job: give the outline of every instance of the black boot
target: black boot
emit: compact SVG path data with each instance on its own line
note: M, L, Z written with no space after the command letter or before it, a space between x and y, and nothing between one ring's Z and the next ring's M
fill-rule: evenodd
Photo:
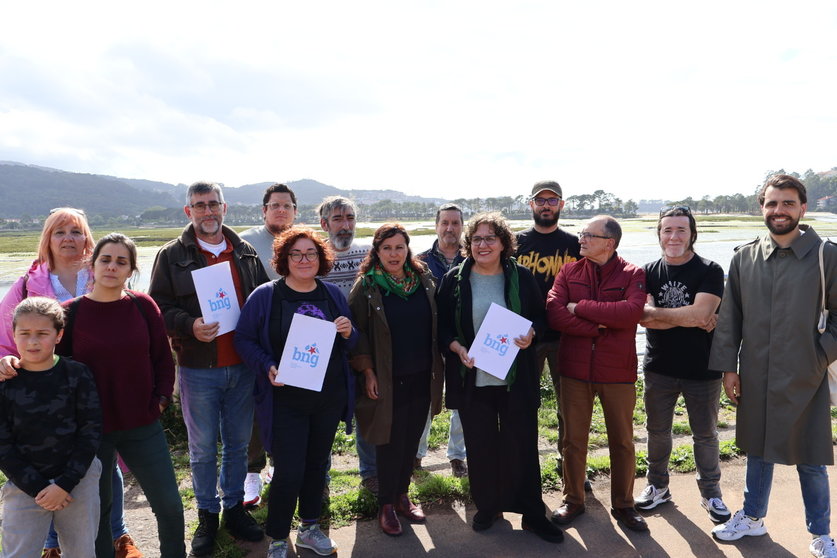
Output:
M199 523L192 540L192 554L195 556L207 556L212 554L219 525L219 514L199 509L198 512Z
M245 509L241 501L235 507L224 509L223 514L224 524L226 529L233 537L244 540L254 542L260 541L264 537L264 533L255 520Z

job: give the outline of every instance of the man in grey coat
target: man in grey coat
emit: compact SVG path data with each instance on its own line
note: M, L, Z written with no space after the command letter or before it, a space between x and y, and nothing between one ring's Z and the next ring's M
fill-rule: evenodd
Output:
M738 248L732 260L711 351L709 369L724 371L723 385L727 396L737 405L736 444L748 454L743 508L728 521L712 530L715 538L725 541L766 534L765 519L775 463L797 466L805 506L807 528L814 538L809 548L814 556L837 556L830 534L830 495L826 465L833 464L827 364L837 358L837 247L826 243L824 255L826 304L830 312L826 332L819 335L816 325L820 304L820 280L818 250L822 241L811 226L798 225L807 208L806 187L796 178L788 175L774 175L765 182L758 197L768 234Z

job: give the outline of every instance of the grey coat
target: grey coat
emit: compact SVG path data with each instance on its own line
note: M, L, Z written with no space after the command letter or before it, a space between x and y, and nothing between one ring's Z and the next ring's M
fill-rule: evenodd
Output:
M812 228L802 224L803 233L788 249L780 249L768 234L739 248L732 259L712 345L709 368L722 371L739 371L741 390L736 423L736 443L744 451L774 463L822 465L833 464L829 396L826 370L829 362L837 359L837 246L826 244L824 256L826 275L826 305L831 311L826 332L821 336L817 330L820 301L818 250L821 239Z
M354 283L349 296L349 303L355 323L361 335L358 343L351 353L350 364L355 371L360 372L368 368L374 369L378 383L378 400L369 399L366 394L364 374L359 374L356 394L357 400L355 410L359 429L365 440L371 444L379 445L389 443L392 426L393 405L392 358L392 342L383 304L381 291L377 286L364 285L362 274ZM441 411L444 371L441 354L438 350L437 315L433 277L429 269L421 273L421 284L419 288L424 290L430 304L432 315L432 341L431 412L434 416Z

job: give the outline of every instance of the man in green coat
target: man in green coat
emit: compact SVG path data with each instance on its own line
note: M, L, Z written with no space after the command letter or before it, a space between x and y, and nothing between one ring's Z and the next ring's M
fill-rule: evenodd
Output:
M797 465L802 490L808 531L814 536L810 549L814 556L837 556L834 543L830 536L830 495L826 466L833 463L828 384L826 371L828 363L837 359L837 247L826 244L824 255L826 302L830 315L825 333L818 334L817 323L820 307L820 279L818 249L822 241L811 227L798 224L807 209L806 187L796 178L788 175L774 175L767 180L757 196L769 234L738 248L731 262L710 357L709 369L724 371L724 389L733 403L737 404L736 443L747 455L746 487L743 507L728 522L713 529L715 538L725 541L766 534L765 522L774 464Z

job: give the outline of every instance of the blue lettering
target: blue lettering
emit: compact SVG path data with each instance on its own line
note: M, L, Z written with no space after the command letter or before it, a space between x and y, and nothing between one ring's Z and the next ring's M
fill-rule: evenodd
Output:
M490 334L486 334L486 338L483 345L491 347L493 348L494 344L494 340L491 338Z
M209 299L209 303L211 311L218 311L224 309L231 309L231 303L229 298L224 298L222 299L217 299L215 300Z
M500 356L504 356L508 350L509 346L505 344L502 344L498 347L497 352L498 352Z

